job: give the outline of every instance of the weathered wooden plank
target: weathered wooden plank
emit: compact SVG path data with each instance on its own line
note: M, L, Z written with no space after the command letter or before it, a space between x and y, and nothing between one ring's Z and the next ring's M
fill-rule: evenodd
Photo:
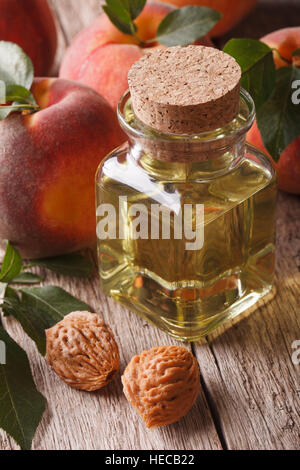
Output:
M300 4L299 0L259 0L258 4L255 10L234 28L218 41L218 45L222 46L232 37L237 38L246 37L258 39L275 30L283 28L299 26L300 10Z
M285 304L291 313L297 304L297 286L290 274L296 269L292 262L297 255L295 235L289 243L289 249L293 252L291 258L285 256L286 245L283 241L287 214L295 204L290 202L290 198L281 196L279 226L278 266L282 277L282 281L286 286L272 302L265 306L263 301L256 313L217 339L211 338L210 350L207 345L195 346L203 376L203 380L207 395L211 400L210 404L215 414L215 418L230 448L279 447L291 448L295 443L295 433L289 431L291 436L281 430L281 421L277 419L276 406L274 424L269 415L274 406L265 410L253 391L252 378L256 384L256 391L264 387L267 397L270 386L277 390L277 381L283 378L266 371L267 381L260 371L263 363L276 363L278 372L284 367L278 362L283 359L284 364L290 364L290 351L287 347L295 338L295 331L300 331L295 315L291 320L288 312L287 316L290 326L296 324L297 329L287 329L284 315L277 318L276 305L278 310L289 289L291 298L287 297ZM296 2L289 2L289 8L283 8L285 2L277 2L276 8L280 10L280 14L274 15L274 2L265 1L260 3L257 11L239 26L239 36L248 36L257 37L281 26L292 25L296 16L294 10L300 7ZM61 23L68 41L85 25L91 22L95 9L100 7L93 0L88 2L90 8L83 7L77 0L76 13L72 7L72 0L61 0L55 5L61 19ZM286 367L282 390L272 392L276 404L285 392L290 399L290 392L295 393L296 377L294 367ZM279 410L281 420L293 418L293 413L288 414L288 405ZM235 385L237 392L232 396L228 384L232 383L231 376L237 377ZM258 364L251 375L245 373L253 361ZM251 342L249 333L253 330L260 334L256 340ZM265 345L266 340L261 334L262 330L269 333L268 349ZM239 398L240 390L245 390L240 403L234 401L233 396ZM281 332L279 341L276 336L276 318L278 327ZM277 347L271 344L275 337L279 343ZM255 359L258 351L262 352L262 358ZM107 315L109 313L109 306L112 301L108 301ZM272 16L269 12L272 2ZM255 397L258 405L253 405ZM137 345L134 337L133 346ZM139 339L144 342L142 335ZM268 416L265 420L263 413ZM284 356L280 352L283 348ZM243 347L246 341L247 348ZM275 438L273 425L275 425Z
M62 59L68 44L67 39L64 34L61 27L59 17L56 11L53 7L52 9L56 25L58 40L58 45L56 54L54 64L51 71L51 75L53 76L57 76ZM52 4L48 3L52 6Z
M100 0L50 0L50 4L55 12L66 40L69 45L74 36L86 26L92 23L92 22L102 10L101 7L102 1Z
M292 363L292 342L300 339L299 294L300 281L299 264L300 242L300 199L296 197L280 194L278 208L277 261L276 296L268 303L261 301L256 311L219 336L213 335L209 338L210 351L213 359L211 363L207 358L207 350L195 344L195 352L203 371L203 376L212 404L217 409L218 424L229 449L300 449L299 433L300 425L300 403L299 396L300 382L299 378L300 366Z
M208 343L193 345L199 361L204 389L200 395L196 405L186 418L179 423L160 430L146 431L141 421L123 396L119 377L103 391L95 394L73 391L60 381L48 368L43 358L37 353L34 345L24 334L19 326L11 318L7 322L7 327L29 354L34 376L39 389L48 398L48 408L35 439L34 449L173 449L222 448L214 425L216 424L223 444L229 448L299 448L299 367L291 363L291 343L296 339L300 339L299 324L299 272L300 258L299 235L299 198L280 195L279 208L277 277L278 295L267 304L261 302L255 312L219 336L216 334L210 337ZM177 343L166 335L137 317L101 293L96 279L91 282L60 277L47 273L47 282L59 285L91 304L96 311L101 310L105 319L112 327L120 346L122 358L121 371L133 355L146 348L159 344L172 344ZM50 0L57 17L59 33L59 50L56 63L56 72L66 46L83 27L92 22L101 9L99 0ZM275 28L274 4L272 0L272 12L262 17L268 9L269 0L263 0L254 16L241 25L238 36L258 37L266 32L266 20L270 31ZM11 449L16 447L12 440L0 431L0 449ZM296 18L297 0L287 2L293 11L289 16L288 25ZM256 26L257 18L262 26L262 33ZM210 416L211 409L215 423Z
M35 440L35 449L135 449L188 448L220 449L221 447L203 392L192 411L182 422L161 430L147 432L136 413L127 402L121 390L120 377L102 392L95 394L88 394L71 390L52 373L37 352L33 343L29 340L15 321L10 319L6 323L8 329L29 354L35 379L39 389L47 398L49 406ZM176 343L167 336L127 311L112 300L105 297L100 291L97 280L84 282L59 277L47 274L48 283L59 285L91 304L96 311L102 311L105 319L115 331L122 355L122 371L133 355L158 344L172 344ZM67 45L76 34L100 12L100 4L98 0L75 1L71 0L50 1L56 16L59 35L59 47L57 62L58 64ZM7 449L16 447L12 440L0 431L0 447Z
M92 22L102 11L101 7L102 1L100 0L48 0L53 12L56 22L58 34L58 48L52 72L53 77L54 76L58 75L60 65L62 61L65 52L68 46L77 33L78 33L86 26L92 23Z
M44 359L38 354L34 345L24 334L14 320L10 319L5 322L8 329L15 338L28 352L34 376L39 390L47 397L48 407L34 442L34 449L181 449L220 449L221 447L203 392L201 392L196 404L189 414L181 422L159 430L147 431L142 421L126 400L122 392L120 376L104 390L97 393L90 394L73 390L64 384L47 366ZM128 311L101 293L97 280L85 281L48 274L47 279L51 284L60 285L73 294L92 305L95 311L102 312L106 322L110 324L115 334L121 353L121 373L132 356L146 349L163 344L177 344L170 337ZM15 448L14 444L0 432L0 448Z

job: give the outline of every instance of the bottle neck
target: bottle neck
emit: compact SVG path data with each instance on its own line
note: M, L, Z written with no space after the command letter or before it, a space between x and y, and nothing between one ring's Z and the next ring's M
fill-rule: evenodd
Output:
M145 125L137 118L132 107L129 91L124 95L118 107L118 115L121 126L128 135L130 149L129 156L149 171L164 173L170 178L173 171L177 175L195 171L199 177L212 177L229 171L241 162L244 156L246 135L255 120L255 107L252 99L246 91L241 90L240 110L236 118L225 126L211 131L195 135L166 133Z
M199 142L186 143L177 141L177 142L166 143L158 142L142 138L134 138L129 135L129 158L131 158L149 172L154 174L163 173L169 177L174 173L177 177L181 174L185 176L187 172L192 173L196 173L198 177L202 176L207 177L214 177L225 173L240 164L245 154L245 135L233 139L225 138L209 145Z

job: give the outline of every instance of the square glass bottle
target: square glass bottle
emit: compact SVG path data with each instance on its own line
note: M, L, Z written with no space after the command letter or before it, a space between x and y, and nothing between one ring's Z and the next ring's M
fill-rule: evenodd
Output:
M179 104L172 105L170 96L183 86L181 78L173 89L171 81L163 89L168 98L164 101L159 97L159 107L153 99L147 116L147 89L143 88L139 98L145 99L143 107L135 95L137 91L131 81L131 90L121 100L118 110L119 121L128 136L128 142L107 156L100 166L96 177L98 254L101 285L103 291L178 339L185 341L195 341L225 321L241 313L272 289L274 272L275 230L275 212L277 185L276 174L268 158L255 148L245 143L246 134L255 119L254 104L249 94L232 82L235 70L231 71L231 81L228 87L224 86L228 65L219 63L224 54L230 66L233 59L217 50L190 45L188 48L174 48L164 61L167 49L157 53L160 57L151 59L159 63L159 70L153 72L153 80L162 83L161 69L167 71L174 82L176 77L171 59L176 62L176 73L183 77L178 61L188 68L184 62L185 54L192 55L191 67L193 73L195 62L201 74L207 67L209 78L213 71L222 78L221 98L214 96L213 111L209 115L211 99L201 103L184 104L183 115ZM142 65L146 74L149 59L145 58ZM194 78L185 78L191 89ZM211 82L206 87L211 92ZM202 57L198 47L204 50ZM193 131L187 132L188 125Z

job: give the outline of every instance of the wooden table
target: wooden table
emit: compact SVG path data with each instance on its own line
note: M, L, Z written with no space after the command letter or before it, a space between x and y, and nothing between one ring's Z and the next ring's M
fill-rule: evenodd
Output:
M34 441L34 449L154 449L300 449L300 387L299 378L300 366L292 363L292 343L300 338L300 197L280 193L278 203L276 296L269 300L261 301L252 313L222 333L218 333L190 346L199 362L202 380L202 390L195 405L189 414L180 422L162 429L146 431L143 423L124 397L119 377L104 390L93 394L75 391L69 388L49 369L32 342L12 318L6 321L6 327L28 353L37 387L48 400L48 406ZM100 290L97 277L91 281L83 281L47 273L47 282L61 286L76 296L92 305L95 310L102 312L105 321L111 325L121 349L121 373L133 355L156 345L177 343L168 336L105 296ZM56 15L59 32L59 51L57 59L58 64L66 47L77 32L85 25L90 23L101 9L99 0L50 0ZM274 2L262 1L257 11L233 32L235 36L250 35L257 37L275 28L294 24L299 15L300 6L298 0ZM17 449L13 440L0 431L0 449Z

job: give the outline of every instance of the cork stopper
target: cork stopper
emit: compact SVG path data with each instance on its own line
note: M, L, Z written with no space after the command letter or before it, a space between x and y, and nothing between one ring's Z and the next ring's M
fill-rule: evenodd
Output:
M223 52L210 47L200 46L192 46L180 47L159 48L144 56L132 66L128 76L133 108L136 115L144 124L163 132L178 134L196 134L217 129L224 126L233 120L238 115L240 104L240 91L241 69L235 59Z

